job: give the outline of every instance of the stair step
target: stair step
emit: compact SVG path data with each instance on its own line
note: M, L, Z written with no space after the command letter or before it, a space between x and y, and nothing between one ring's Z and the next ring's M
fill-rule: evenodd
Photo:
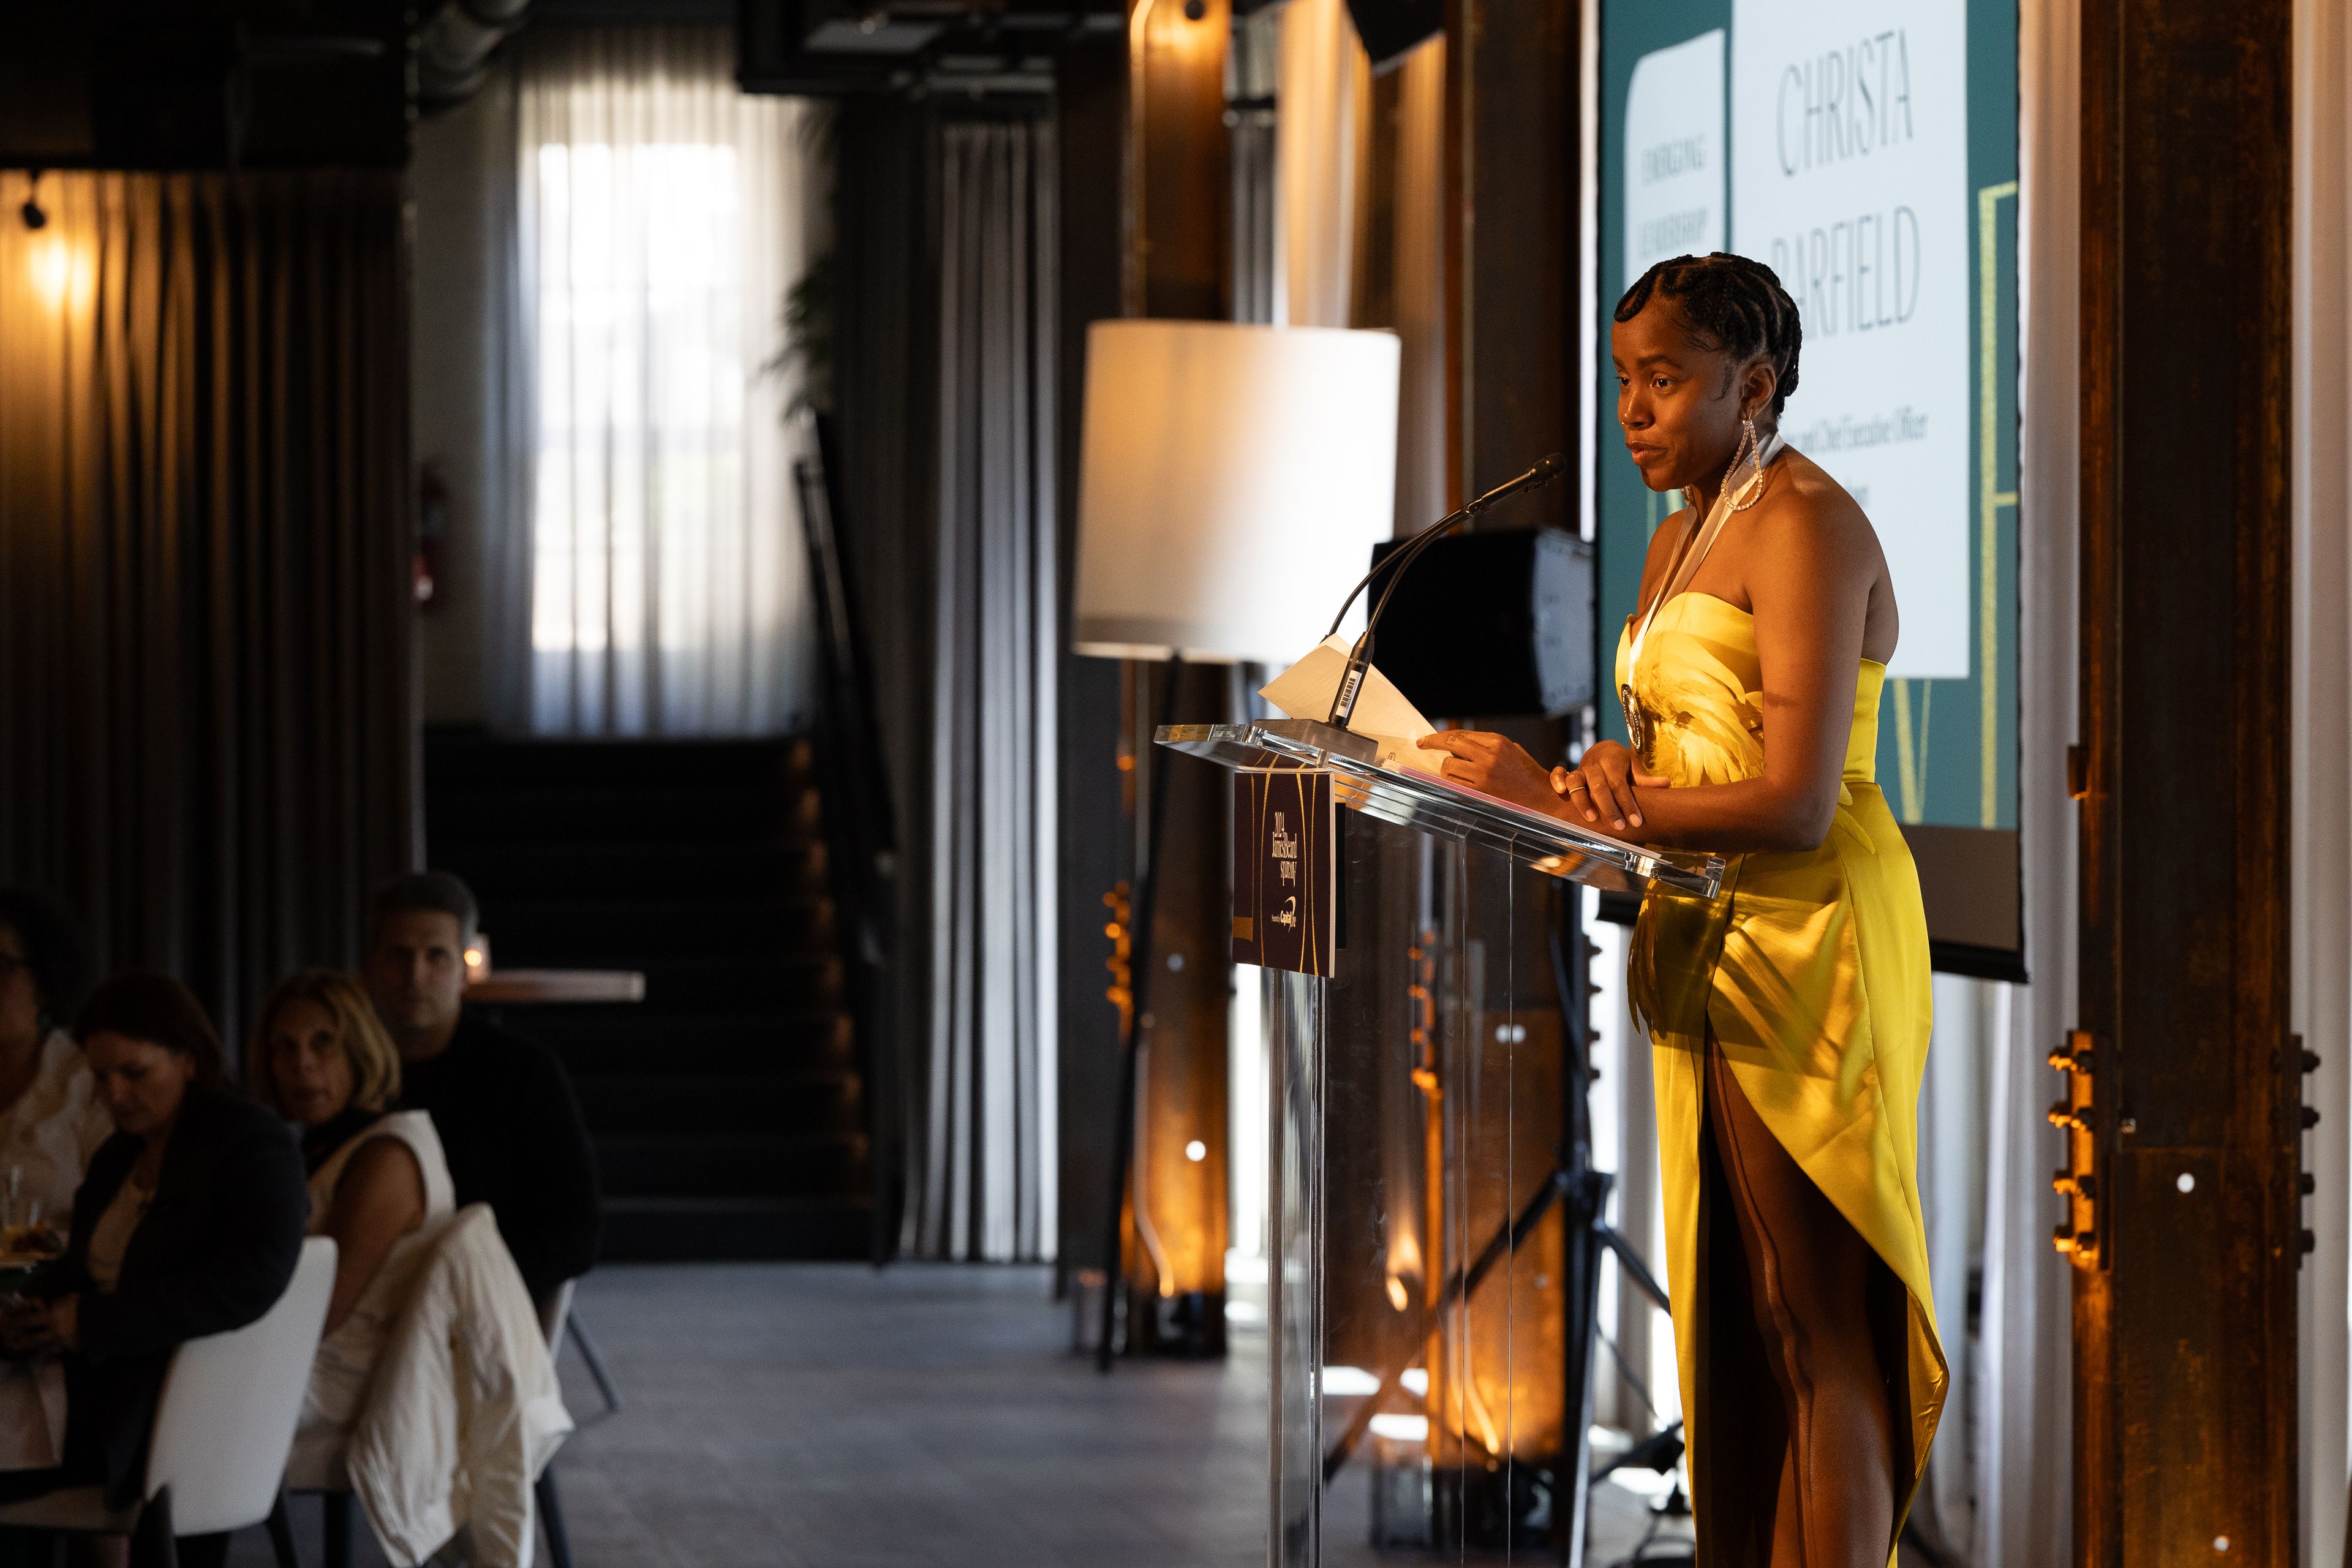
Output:
M485 843L443 840L436 809L433 863L460 874L485 904L510 898L548 899L604 896L622 888L650 897L702 898L823 894L828 886L827 851L821 840L787 844Z
M609 1197L604 1206L600 1257L611 1261L752 1260L846 1260L869 1257L871 1243L870 1201L860 1196L820 1199Z
M691 1138L858 1132L862 1125L858 1079L848 1072L818 1070L694 1075L670 1072L598 1075L575 1078L575 1089L591 1133L599 1138L644 1135Z
M436 865L461 861L466 845L514 843L797 843L814 840L823 827L818 798L812 789L795 794L769 789L715 786L612 787L585 786L446 793L434 803L428 825L429 856Z
M834 939L835 905L828 897L803 894L782 897L683 900L644 898L481 898L481 929L492 937L497 962L521 966L638 967L658 955L687 956L737 952L754 964L780 952L830 953Z
M772 790L804 784L813 776L813 751L806 739L630 741L598 739L517 740L493 737L478 729L436 726L426 730L423 772L428 799L471 789L568 785L591 781L610 785L667 786L688 784Z
M548 1006L501 1011L512 1014L515 1026L555 1049L574 1077L651 1072L725 1075L791 1069L846 1069L854 1066L854 1042L848 1016L835 1009L812 1008L775 1012L707 1014L603 1006Z
M635 1005L509 1005L495 1010L557 1052L569 1068L597 1152L605 1198L604 1255L613 1259L862 1258L872 1246L866 1094L845 995L816 763L806 741L509 741L475 729L432 728L424 756L429 862L465 877L480 900L499 967L636 969L646 976L646 1000Z
M646 976L646 1001L663 1007L711 1011L838 1005L843 997L842 963L833 955L776 954L761 963L749 963L735 958L654 957L639 966Z
M827 1132L787 1136L626 1134L595 1139L604 1192L619 1197L767 1196L825 1197L863 1192L866 1176L866 1138L860 1133Z
M646 977L641 1015L769 1013L838 1008L844 1003L843 965L836 955L778 952L751 962L740 957L630 955L641 962L622 960L619 966L637 970ZM570 955L546 954L529 958L511 952L503 940L498 940L496 960L502 968L580 967ZM518 1011L519 1027L536 1030L540 1017L553 1008L532 1007Z

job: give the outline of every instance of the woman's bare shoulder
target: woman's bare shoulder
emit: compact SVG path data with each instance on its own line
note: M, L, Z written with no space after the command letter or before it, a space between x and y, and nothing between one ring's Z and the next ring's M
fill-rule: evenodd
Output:
M1863 505L1841 482L1804 453L1790 447L1778 467L1786 470L1782 484L1784 509L1834 527L1870 526Z
M1874 581L1886 572L1881 542L1861 502L1839 482L1806 456L1791 448L1778 465L1774 489L1758 508L1757 532L1766 561L1777 560L1813 574L1829 569L1838 574Z
M337 1184L336 1198L339 1205L348 1197L358 1200L422 1193L424 1171L415 1152L399 1137L381 1135L368 1138L352 1154Z

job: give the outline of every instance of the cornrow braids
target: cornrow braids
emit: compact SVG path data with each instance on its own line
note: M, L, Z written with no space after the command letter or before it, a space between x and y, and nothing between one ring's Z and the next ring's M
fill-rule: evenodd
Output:
M1771 268L1748 258L1717 251L1703 258L1686 255L1655 263L1628 289L1614 309L1615 321L1633 321L1655 295L1674 301L1695 330L1713 341L1703 345L1727 353L1736 367L1761 354L1777 372L1771 411L1776 419L1798 384L1801 331L1798 309Z

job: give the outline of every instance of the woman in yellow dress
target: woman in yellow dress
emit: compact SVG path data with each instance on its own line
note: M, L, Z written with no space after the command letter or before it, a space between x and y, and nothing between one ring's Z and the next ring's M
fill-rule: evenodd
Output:
M1644 900L1631 949L1629 995L1652 1038L1675 1333L1701 1563L1717 1568L1877 1568L1885 1563L1927 1462L1948 1381L1933 1313L1916 1178L1916 1105L1932 1019L1928 950L1916 868L1873 773L1881 689L1899 626L1888 566L1864 510L1825 471L1780 440L1777 417L1798 376L1799 312L1769 268L1723 254L1659 263L1618 304L1612 341L1626 447L1654 491L1683 490L1691 504L1657 530L1616 658L1632 748L1604 741L1549 776L1501 738L1450 732L1425 742L1452 752L1447 774L1624 837L1724 854L1727 871L1715 900L1654 890Z

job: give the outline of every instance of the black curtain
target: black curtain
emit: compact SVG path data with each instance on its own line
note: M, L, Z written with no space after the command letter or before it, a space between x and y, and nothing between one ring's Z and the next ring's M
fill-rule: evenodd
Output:
M26 177L0 176L7 221L0 224L0 878L46 887L79 914L99 973L137 967L176 973L215 1012L234 1055L261 993L290 965L356 962L370 884L411 862L417 840L410 638L406 287L401 176L370 171L257 174L47 174L37 189L48 223L34 231L16 220Z

